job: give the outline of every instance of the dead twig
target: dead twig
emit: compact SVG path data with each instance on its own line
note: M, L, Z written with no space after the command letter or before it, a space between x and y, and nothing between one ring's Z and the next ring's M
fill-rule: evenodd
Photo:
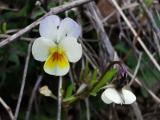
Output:
M129 84L129 86L132 85L132 84L134 81L140 67L140 65L142 57L142 53L140 53L137 65L136 66L133 76Z
M104 52L105 50L105 53L103 53L103 62L102 67L104 63L104 66L107 61L105 61L109 58L108 62L109 61L113 60L114 54L114 50L108 36L105 31L103 24L101 20L102 17L97 7L96 6L95 2L91 2L85 5L86 10L87 9L86 13L88 16L88 17L91 21L97 33L98 37L100 41L100 45ZM108 56L105 56L106 55Z
M5 108L9 115L11 120L14 120L14 116L11 109L1 97L0 98L0 102L4 108Z
M135 82L140 86L146 89L146 90L156 103L160 104L160 98L159 97L154 94L156 93L154 93L147 87L141 83L139 79L135 77ZM132 73L128 71L127 72L130 77L134 77Z
M17 119L19 112L22 99L25 85L26 81L27 72L28 68L29 61L31 53L32 42L31 41L28 47L28 51L25 63L25 65L23 73L22 82L20 91L18 100L15 112L15 120L17 120Z
M25 119L25 120L29 120L30 112L31 112L32 104L36 94L38 88L42 80L43 76L41 75L39 75L35 85L32 92L29 102L26 114Z
M142 39L138 36L137 32L136 32L127 18L118 4L116 0L112 0L112 2L117 9L120 14L126 23L129 28L133 34L137 39L137 40L140 44L148 56L151 60L152 62L155 66L160 73L160 66L156 60L150 52L144 43L143 43Z
M66 10L70 9L74 7L76 7L89 2L94 0L75 0L77 1L70 2L60 6L53 8L43 16L29 25L24 28L18 32L7 38L1 41L3 42L0 42L0 47L2 47L17 39L18 38L29 31L33 28L37 26L40 22L41 20L45 18L45 17L49 15L56 14L63 12Z
M143 120L143 117L140 109L137 103L138 102L135 102L132 104L131 105L137 118L137 120Z

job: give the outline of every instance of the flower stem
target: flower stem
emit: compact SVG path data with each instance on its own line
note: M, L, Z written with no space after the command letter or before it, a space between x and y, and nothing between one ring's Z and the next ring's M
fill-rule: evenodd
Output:
M59 79L58 92L58 103L57 116L57 120L61 120L61 110L62 96L62 91L61 93L62 89L62 77L60 75Z

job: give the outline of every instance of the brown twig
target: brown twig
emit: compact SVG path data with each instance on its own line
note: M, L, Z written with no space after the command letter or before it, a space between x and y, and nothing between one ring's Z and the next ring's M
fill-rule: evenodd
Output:
M26 114L25 119L25 120L29 120L29 118L32 106L33 100L35 99L35 95L40 84L42 80L43 76L41 75L39 75L37 79L36 83L33 89L29 102Z
M19 112L22 99L25 85L26 81L26 79L28 67L30 57L31 51L32 42L31 41L28 47L28 51L25 63L25 65L23 73L22 82L20 91L18 100L15 112L15 120L17 120L17 119Z
M109 61L113 60L114 56L114 50L112 45L107 34L106 34L103 24L101 20L102 20L102 17L94 1L92 2L91 2L85 5L86 11L87 9L86 13L88 16L88 17L92 23L97 33L98 37L100 41L100 45L103 50L105 53L104 52L102 56L102 53L101 55L102 63L101 61L103 68L105 64L106 65L107 60Z
M66 10L70 9L74 7L76 7L89 2L94 0L75 0L77 1L70 2L60 6L53 8L47 13L43 16L29 25L24 28L18 32L7 38L1 41L3 42L0 42L0 47L2 47L17 39L18 38L29 31L33 28L37 26L40 22L41 20L45 18L45 17L49 15L56 14L63 12Z
M11 109L1 97L0 98L0 102L4 108L5 108L9 115L11 120L14 120L14 116Z
M160 104L160 98L153 93L150 89L141 83L139 79L135 77L135 82L140 86L145 88L146 90L156 103ZM127 72L130 77L134 77L132 73L128 71Z
M127 18L118 4L116 0L112 0L112 2L117 9L120 14L126 23L129 28L133 34L137 39L137 40L140 44L148 56L151 60L152 62L155 66L160 73L160 66L156 60L150 52L144 43L143 43L142 39L138 36L137 32L136 32Z
M143 120L143 117L140 109L137 103L138 102L135 102L132 104L131 105L137 118L137 120Z
M129 86L132 85L132 84L134 81L140 67L140 65L142 58L142 53L140 53L137 65L136 66L133 76L129 84Z

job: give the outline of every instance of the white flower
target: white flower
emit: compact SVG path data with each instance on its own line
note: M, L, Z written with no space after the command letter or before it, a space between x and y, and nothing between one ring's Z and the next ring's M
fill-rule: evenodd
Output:
M69 70L70 67L69 62L76 62L81 58L82 54L82 48L81 44L78 43L77 40L81 33L81 29L79 25L73 20L70 18L66 18L60 21L60 19L59 17L55 15L52 15L47 17L40 22L39 32L41 37L37 38L34 42L32 48L32 53L34 58L39 61L45 61L44 67L44 71L50 75L61 76L65 75Z
M48 97L52 95L52 93L50 89L49 90L48 86L44 86L40 88L39 91L41 94Z
M112 88L108 88L102 93L101 98L104 103L109 104L113 102L117 104L131 104L136 101L136 96L130 91L124 88L121 89L121 91L117 91L114 87Z

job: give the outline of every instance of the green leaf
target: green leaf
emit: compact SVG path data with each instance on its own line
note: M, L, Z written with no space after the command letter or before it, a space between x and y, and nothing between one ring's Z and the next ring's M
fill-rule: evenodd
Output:
M3 23L2 24L2 33L6 33L7 27L7 23L5 22Z
M40 16L44 14L45 13L43 9L40 7L36 7L38 8L35 8L31 15L31 18L34 19L35 19Z
M73 83L72 85L71 83L67 88L66 94L65 98L67 98L71 96L72 96L73 91L74 87Z
M63 102L72 102L77 99L76 98L75 96L71 96L67 98L65 98L64 97Z
M97 92L99 91L101 87L105 86L113 77L117 72L117 69L112 69L108 71L107 71L96 84L96 85L92 90L91 95L96 96Z
M92 85L94 85L97 81L97 70L94 70L90 83Z
M147 7L151 6L153 2L153 0L144 0L144 4L145 3Z

